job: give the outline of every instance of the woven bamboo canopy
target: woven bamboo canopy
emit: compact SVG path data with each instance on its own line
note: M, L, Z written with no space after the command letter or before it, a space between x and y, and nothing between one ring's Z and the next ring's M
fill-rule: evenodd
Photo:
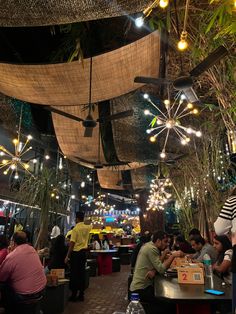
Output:
M101 0L97 1L81 0L61 0L55 1L51 0L43 1L39 1L33 0L29 2L28 0L0 0L0 26L20 27L31 26L56 25L93 20L111 17L120 16L142 11L153 1L141 0L131 0L127 1L123 0L115 0L111 1Z
M59 106L64 106L84 104L88 102L89 96L89 75L90 59L84 59L83 62L77 61L69 63L65 63L42 65L21 65L2 63L0 65L0 92L6 95L32 103ZM93 58L92 102L98 102L120 96L138 88L141 85L134 83L134 77L139 75L148 76L157 76L160 58L160 38L158 32L154 32L143 38L123 47Z
M124 190L123 186L120 184L119 183L120 179L121 181L121 175L119 171L102 170L98 170L97 173L98 178L100 186L103 188L109 189L120 190Z

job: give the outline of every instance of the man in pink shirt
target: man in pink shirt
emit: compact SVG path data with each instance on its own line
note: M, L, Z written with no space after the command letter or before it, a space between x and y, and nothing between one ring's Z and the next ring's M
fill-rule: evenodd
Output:
M0 267L0 282L6 284L6 288L2 289L3 302L7 308L14 303L25 300L33 299L39 297L42 293L46 285L46 279L43 268L38 255L34 248L27 244L27 237L25 232L20 231L13 234L13 251L9 253L3 262Z

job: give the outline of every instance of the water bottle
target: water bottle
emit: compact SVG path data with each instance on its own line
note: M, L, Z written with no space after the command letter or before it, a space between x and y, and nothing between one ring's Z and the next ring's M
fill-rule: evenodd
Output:
M212 268L211 259L209 255L208 254L204 254L203 258L203 262L205 270L205 276L209 278L212 278L213 277L213 273Z
M145 314L145 312L140 302L139 301L139 297L138 293L131 293L131 301L128 306L126 310L126 314Z

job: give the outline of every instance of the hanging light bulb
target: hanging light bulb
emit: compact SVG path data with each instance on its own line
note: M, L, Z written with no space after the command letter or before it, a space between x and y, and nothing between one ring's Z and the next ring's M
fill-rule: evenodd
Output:
M58 167L61 171L63 169L62 158L60 156L59 163L59 167Z
M51 159L50 158L50 157L47 153L45 156L46 161L47 160Z
M155 136L151 136L149 139L151 143L152 141L152 143L156 142L156 137Z
M166 154L163 150L160 155L160 156L163 160L166 156Z
M140 16L135 19L135 23L136 27L141 28L144 24L144 17L142 16Z
M178 42L178 46L177 44L179 50L182 51L186 50L188 46L187 37L187 32L185 31L184 30L181 34L180 41Z

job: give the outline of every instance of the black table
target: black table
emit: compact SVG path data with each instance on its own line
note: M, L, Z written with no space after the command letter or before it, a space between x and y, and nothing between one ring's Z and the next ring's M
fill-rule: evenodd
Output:
M159 299L161 299L169 302L173 302L177 304L177 312L180 313L188 313L188 312L192 314L197 313L211 313L211 304L217 304L227 302L229 303L232 298L231 286L226 284L227 285L222 285L222 280L216 276L213 276L213 281L207 279L204 285L183 284L179 284L176 278L172 278L161 276L157 276L155 280L155 296ZM224 291L224 295L220 296L211 295L204 292L207 289L213 289L217 290Z

